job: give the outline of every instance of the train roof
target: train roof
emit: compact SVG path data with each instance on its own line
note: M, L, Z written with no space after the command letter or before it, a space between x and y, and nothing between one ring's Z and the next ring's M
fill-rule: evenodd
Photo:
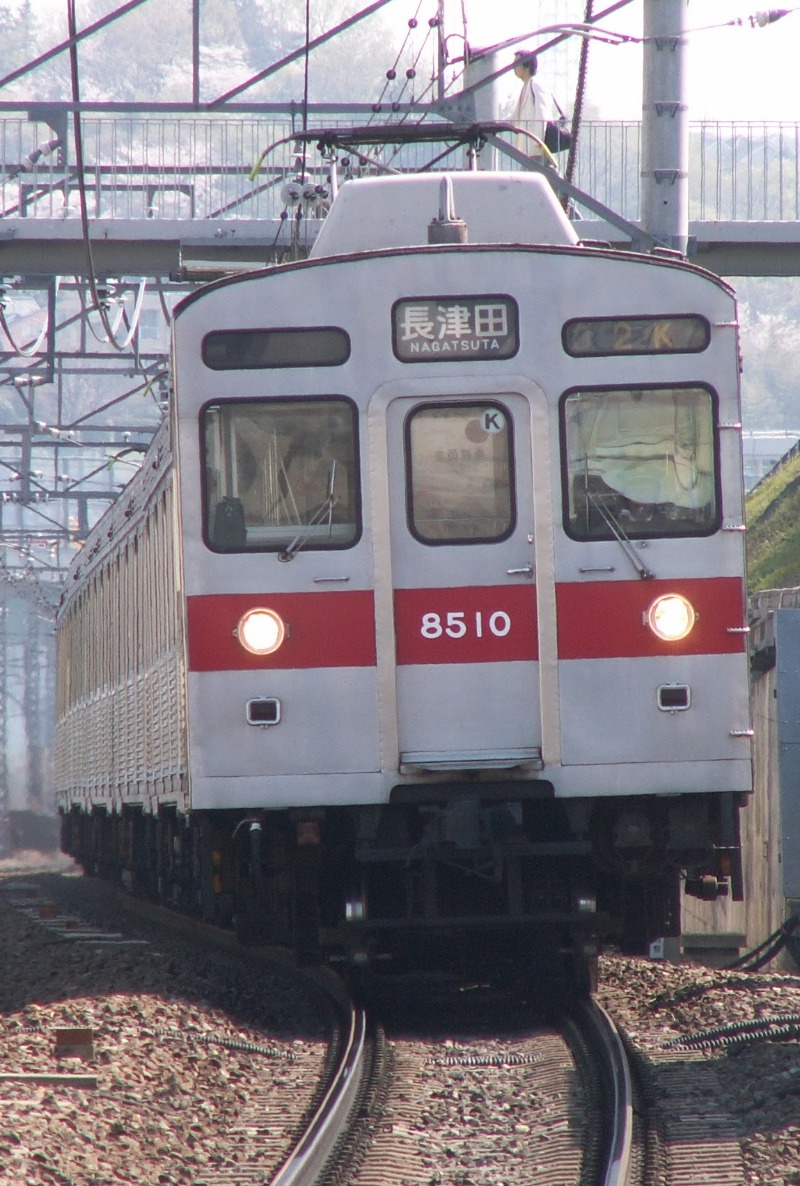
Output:
M430 224L450 221L465 224L466 241L472 244L515 244L557 246L576 246L580 240L549 184L543 176L522 172L453 172L370 177L345 182L337 195L310 252L311 258L428 245ZM448 185L451 193L450 220L443 194Z

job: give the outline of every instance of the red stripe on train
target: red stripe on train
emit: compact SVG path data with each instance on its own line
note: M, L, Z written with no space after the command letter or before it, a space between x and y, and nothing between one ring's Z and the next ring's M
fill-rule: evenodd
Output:
M266 595L230 594L195 596L187 598L189 665L191 671L286 669L375 666L376 662L374 599L371 590ZM699 579L573 583L557 585L558 653L562 660L644 657L670 655L742 653L746 648L745 635L727 631L743 627L743 586L740 578L703 578ZM403 665L530 661L538 660L536 593L533 584L524 585L395 590L396 663ZM260 604L277 611L288 625L287 639L276 654L260 658L245 651L233 633L243 612ZM682 593L692 604L699 617L691 634L679 643L666 643L656 637L644 622L649 606L661 593Z
M193 671L264 670L375 666L376 659L373 592L353 590L347 591L288 594L230 594L191 596L187 598L189 670ZM258 606L269 607L279 614L287 625L287 636L279 651L269 656L255 656L244 650L233 633L244 611Z
M419 589L396 589L394 598L397 665L421 664L501 662L535 660L538 656L537 618L534 586L528 582L524 585Z
M743 586L741 578L716 578L578 583L557 585L558 651L560 659L590 659L682 655L740 653L746 649L746 636L740 633L728 633L729 629L740 629L745 625ZM658 639L643 620L656 597L666 593L680 593L689 600L698 615L694 628L685 640L669 644Z

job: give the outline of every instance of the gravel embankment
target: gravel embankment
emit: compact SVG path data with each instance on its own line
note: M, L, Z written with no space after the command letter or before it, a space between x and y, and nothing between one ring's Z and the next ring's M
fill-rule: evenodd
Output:
M680 966L608 956L602 960L599 1001L628 1033L642 1053L659 1052L672 1040L740 1022L780 1017L800 1016L800 976L769 972L743 973L684 964ZM797 1186L800 1182L800 1040L791 1037L785 1040L756 1040L731 1046L710 1047L716 1070L713 1080L706 1076L703 1084L718 1083L721 1093L718 1107L730 1116L741 1149L747 1181L753 1186ZM681 1048L672 1046L675 1062L681 1059ZM661 1073L668 1063L660 1063L656 1073Z
M315 1088L325 1052L324 1026L316 1008L281 971L252 967L235 949L215 951L135 922L136 934L146 941L131 945L58 937L35 912L16 905L24 881L41 883L35 869L27 878L0 865L0 1160L0 1183L12 1186L98 1186L172 1183L211 1186L244 1161L253 1132L279 1158ZM682 1052L669 1041L739 1021L800 1015L800 977L763 971L749 974L607 956L602 959L599 1001L627 1031L644 1056L653 1055L657 1073ZM800 1186L800 1041L791 1037L711 1050L720 1092L719 1108L731 1117L750 1186ZM44 880L49 893L60 883L84 916L112 931L130 931L134 925L102 884L66 875ZM91 1029L93 1058L60 1057L55 1053L58 1029ZM90 1075L97 1086L76 1086L63 1081L7 1078L24 1074L46 1076ZM494 1076L503 1077L503 1068L482 1067L482 1091L494 1098ZM252 1119L255 1098L261 1119ZM247 1050L248 1042L269 1052Z
M269 1167L286 1152L293 1129L315 1090L327 1046L320 1013L287 977L248 965L236 951L208 951L195 942L146 930L144 942L111 942L61 936L39 916L42 906L24 905L25 885L40 879L10 875L0 866L0 940L3 956L0 984L0 1182L21 1186L43 1183L64 1186L176 1183L211 1186L247 1158L255 1128ZM66 887L94 906L94 919L108 930L131 932L131 919L110 914L112 899L100 885L65 876ZM91 1057L60 1056L58 1030L91 1030ZM75 1075L89 1076L94 1084L75 1086Z

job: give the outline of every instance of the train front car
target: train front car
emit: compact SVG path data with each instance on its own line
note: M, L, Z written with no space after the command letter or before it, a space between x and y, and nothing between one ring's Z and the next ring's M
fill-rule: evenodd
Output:
M751 784L743 567L736 312L727 285L681 260L582 246L545 181L531 174L369 178L344 185L307 262L214 284L178 306L173 330L187 638L190 811L210 822L216 881L243 935L291 943L302 957L384 954L427 963L481 947L583 951L605 930L633 949L677 929L680 885L706 899L741 885L737 811Z

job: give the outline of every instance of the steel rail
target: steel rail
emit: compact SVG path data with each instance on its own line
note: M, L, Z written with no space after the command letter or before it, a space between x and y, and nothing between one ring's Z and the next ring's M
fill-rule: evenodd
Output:
M632 1084L629 1063L619 1032L607 1012L594 1001L586 1003L586 1012L603 1053L606 1066L607 1088L609 1097L608 1132L606 1164L601 1186L629 1186L632 1180L633 1114Z
M590 1060L591 1074L598 1076L602 1083L601 1114L602 1136L598 1146L603 1158L596 1179L598 1186L634 1186L633 1087L628 1059L620 1034L607 1012L594 1001L588 1001L568 1014L566 1032L571 1029L577 1032Z
M328 1161L357 1100L368 1062L367 1053L369 1043L366 1013L361 1009L351 1005L345 1034L341 1038L337 1061L331 1073L329 1084L304 1133L271 1180L271 1186L314 1186Z

